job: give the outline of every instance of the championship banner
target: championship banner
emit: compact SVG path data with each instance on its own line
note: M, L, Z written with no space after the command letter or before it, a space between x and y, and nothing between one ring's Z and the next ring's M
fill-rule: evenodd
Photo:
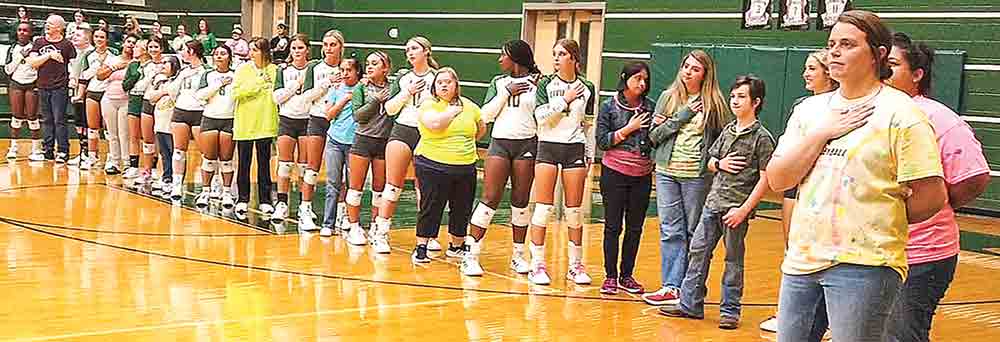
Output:
M809 25L809 0L781 0L780 6L779 17L780 27L787 30L807 30Z
M750 30L757 29L770 29L771 4L771 0L744 0L743 3L742 29L746 29Z
M824 30L832 28L836 22L837 18L845 11L852 9L851 0L818 0L819 5L818 8L819 19L817 22L817 29L822 29Z

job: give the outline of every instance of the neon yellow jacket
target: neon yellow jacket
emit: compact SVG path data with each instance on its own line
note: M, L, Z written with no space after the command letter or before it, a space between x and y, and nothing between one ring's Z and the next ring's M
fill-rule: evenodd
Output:
M273 98L273 89L278 67L271 63L261 70L252 62L241 64L237 69L234 79L233 94L237 103L234 114L234 140L251 140L276 137L278 128L278 110Z

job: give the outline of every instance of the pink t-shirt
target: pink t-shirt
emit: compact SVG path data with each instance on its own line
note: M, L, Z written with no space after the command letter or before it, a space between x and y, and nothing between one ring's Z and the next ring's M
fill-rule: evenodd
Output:
M980 143L976 138L971 127L952 110L939 102L922 96L912 98L922 111L926 113L935 131L939 145L945 181L948 186L959 183L971 177L990 172ZM908 264L912 265L941 260L959 254L959 229L953 210L947 202L944 207L931 218L923 222L909 225L909 241L906 248Z
M123 80L127 69L122 69L114 72L109 76L109 83L104 95L108 97L113 100L124 100L128 99L128 95L123 88Z

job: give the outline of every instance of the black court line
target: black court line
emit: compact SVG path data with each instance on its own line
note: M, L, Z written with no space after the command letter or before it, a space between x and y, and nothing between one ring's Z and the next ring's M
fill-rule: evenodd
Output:
M55 229L105 234L128 235L167 237L244 237L267 236L271 236L274 234L258 233L156 233L128 231L119 231L92 229L77 227L64 226L53 224L34 222L21 220L8 217L0 216L0 220L4 220L17 223L37 226Z
M499 294L556 298L622 302L644 303L641 299L627 298L615 298L564 294L534 293L498 290L466 288L454 286L410 283L398 281L378 280L330 274L297 271L249 265L222 262L213 260L174 255L105 243L66 235L15 222L4 218L0 218L1 222L42 234L115 249L147 255L220 266L240 268L250 270L301 276L308 276L328 279L354 281L359 282L443 290L466 291L489 294ZM984 300L953 302L940 303L939 305L962 305L995 304L1000 303L1000 298L990 300ZM778 303L745 303L741 306L750 307L776 307ZM717 302L708 302L704 304L716 306L721 304Z

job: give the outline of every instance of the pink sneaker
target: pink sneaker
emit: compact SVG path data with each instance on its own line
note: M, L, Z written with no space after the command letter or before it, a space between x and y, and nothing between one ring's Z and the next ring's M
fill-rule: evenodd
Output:
M612 278L606 278L602 285L600 289L600 293L610 295L616 295L618 292L618 283L616 279Z
M619 279L618 284L620 288L629 293L635 294L639 294L644 292L643 286L639 283L631 276L626 276L628 277L623 277Z

